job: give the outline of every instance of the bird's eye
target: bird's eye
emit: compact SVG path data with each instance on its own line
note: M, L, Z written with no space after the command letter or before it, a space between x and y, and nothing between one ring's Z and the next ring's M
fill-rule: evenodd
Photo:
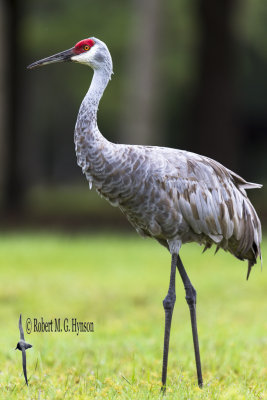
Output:
M85 45L84 48L85 51L87 51L91 48L87 45Z

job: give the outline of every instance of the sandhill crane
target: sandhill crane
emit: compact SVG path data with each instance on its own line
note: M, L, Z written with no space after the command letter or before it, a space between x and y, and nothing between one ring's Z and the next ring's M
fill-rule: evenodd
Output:
M242 178L219 163L207 157L185 151L162 147L116 144L110 142L103 137L98 128L97 121L97 113L99 102L112 74L112 59L106 44L96 38L91 38L80 41L72 48L31 64L28 68L33 68L51 63L70 61L81 63L90 66L94 71L92 82L80 108L75 128L75 147L78 163L89 182L90 189L93 184L98 193L115 206L119 207L140 235L154 238L169 250L171 257L171 268L169 288L163 303L165 314L165 325L162 372L162 390L165 392L170 333L173 310L176 298L175 285L176 265L183 282L190 312L198 382L199 387L203 385L198 339L196 315L196 293L182 263L179 253L182 243L196 242L205 246L204 250L214 245L227 251L241 260L248 260L248 278L252 267L260 256L261 228L260 221L246 193L246 189L260 188L261 185L247 182Z

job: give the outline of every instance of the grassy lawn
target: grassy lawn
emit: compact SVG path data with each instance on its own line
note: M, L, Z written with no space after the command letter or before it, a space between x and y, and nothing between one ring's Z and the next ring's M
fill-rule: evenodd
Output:
M0 311L1 333L0 362L0 398L14 399L160 399L160 387L164 313L162 301L167 292L170 269L170 256L164 248L151 240L143 240L136 235L70 235L31 233L1 234L0 241ZM181 255L190 277L198 293L198 319L204 383L202 391L197 386L189 314L181 282L177 278L177 299L174 311L170 345L167 399L263 399L266 395L267 369L267 310L266 306L267 278L266 270L261 271L258 265L253 268L249 282L245 280L247 265L222 252L214 257L212 251L201 254L201 248L196 245L187 245L182 248ZM94 322L94 332L76 334L72 332L34 333L26 334L26 318L42 318L46 321L56 318ZM13 351L19 338L18 319L21 311L26 338L33 346L27 353L29 388L25 387L21 363L21 352ZM267 251L265 242L263 254Z

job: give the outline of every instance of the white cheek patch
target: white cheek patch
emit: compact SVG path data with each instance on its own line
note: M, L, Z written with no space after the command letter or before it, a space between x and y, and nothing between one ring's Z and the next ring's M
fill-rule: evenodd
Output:
M94 62L93 61L97 48L97 47L95 44L91 49L83 53L76 55L72 56L71 59L73 61L92 66L94 66Z

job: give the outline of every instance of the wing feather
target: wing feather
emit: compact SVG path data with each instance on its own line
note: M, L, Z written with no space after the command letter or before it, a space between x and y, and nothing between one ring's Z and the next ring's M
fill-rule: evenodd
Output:
M21 315L20 313L19 323L20 337L21 340L25 340L24 337L24 333L22 325Z
M259 219L253 207L247 197L245 189L259 188L262 185L247 182L242 178L219 163L206 157L183 151L174 152L170 151L164 151L164 155L172 166L174 168L170 175L172 183L176 174L176 186L179 193L178 200L178 205L184 219L195 234L205 234L216 243L221 243L222 248L229 249L229 239L234 243L233 251L239 258L249 254L255 242L255 254L260 255L261 228Z
M164 240L170 235L184 235L184 242L193 241L209 244L213 241L220 247L231 252L241 259L247 258L252 266L256 262L257 257L260 253L261 228L259 219L247 196L245 189L259 188L260 185L247 182L242 178L219 163L207 157L184 151L158 147L121 145L122 151L126 154L125 160L129 159L127 154L131 152L139 163L138 178L134 170L130 180L131 200L123 203L123 209L126 215L132 215L136 221L134 225L138 230L141 225L143 231L153 236L153 232L149 228L152 217L157 219L161 232L156 239ZM125 187L121 191L125 193Z

